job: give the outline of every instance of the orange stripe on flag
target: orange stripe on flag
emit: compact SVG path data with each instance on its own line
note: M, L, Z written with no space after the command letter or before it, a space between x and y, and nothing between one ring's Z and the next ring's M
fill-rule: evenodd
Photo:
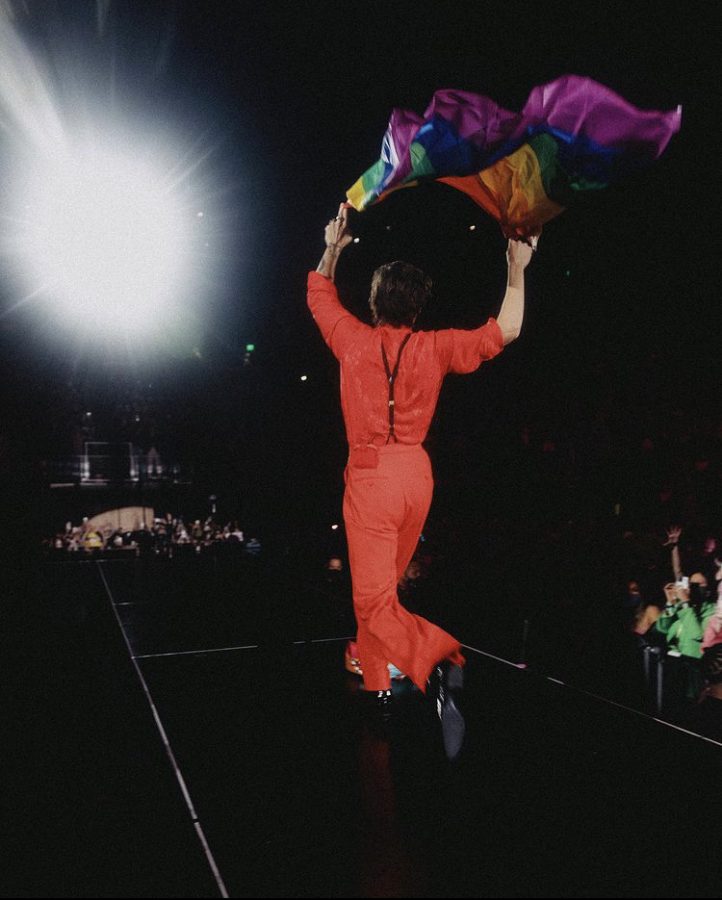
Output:
M500 223L505 236L512 238L527 238L541 230L542 225L560 214L565 209L547 197L543 186L539 164L536 156L529 144L525 144L512 154L499 160L493 165L473 175L457 177L442 177L437 180L455 188L466 194Z

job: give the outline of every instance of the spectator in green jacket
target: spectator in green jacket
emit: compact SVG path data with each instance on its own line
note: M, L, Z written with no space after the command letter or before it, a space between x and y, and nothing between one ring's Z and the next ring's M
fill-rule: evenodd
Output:
M684 578L665 586L666 605L653 627L666 638L668 657L678 662L669 664L669 672L673 677L668 680L668 688L665 692L668 697L668 705L673 706L678 702L685 703L696 702L703 686L700 662L702 655L701 645L706 626L715 612L716 603L708 597L706 577L700 573L694 573L687 582Z

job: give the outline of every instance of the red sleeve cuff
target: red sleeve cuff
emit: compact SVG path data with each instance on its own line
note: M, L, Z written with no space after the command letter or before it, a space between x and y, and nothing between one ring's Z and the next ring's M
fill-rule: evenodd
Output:
M333 284L332 280L328 277L321 274L314 270L308 272L307 283L308 287Z
M496 319L491 316L488 320L487 324L490 328L490 334L489 336L493 342L497 344L497 355L504 347L504 340L502 331Z

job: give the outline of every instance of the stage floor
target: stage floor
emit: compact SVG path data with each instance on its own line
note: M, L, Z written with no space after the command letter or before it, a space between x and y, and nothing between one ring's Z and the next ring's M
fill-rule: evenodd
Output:
M239 585L232 597L211 580L194 580L190 566L182 579L131 563L48 564L38 572L8 684L11 716L8 815L2 895L61 897L536 897L719 897L722 833L717 786L722 770L721 747L550 679L470 649L464 695L467 736L463 753L453 765L445 759L432 705L406 682L395 684L395 719L387 737L379 734L369 721L358 678L343 670L344 639L350 632L347 611L278 613L288 600Z

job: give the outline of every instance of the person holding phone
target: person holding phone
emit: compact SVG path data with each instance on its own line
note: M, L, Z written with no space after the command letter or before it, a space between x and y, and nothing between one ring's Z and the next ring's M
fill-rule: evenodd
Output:
M431 502L433 482L430 460L423 446L435 409L445 374L473 372L519 335L524 313L524 271L532 256L532 245L510 239L507 248L508 278L499 315L475 330L416 331L414 325L431 292L431 281L420 269L399 260L380 267L373 275L369 300L374 325L364 324L341 304L334 282L338 258L353 238L348 223L348 205L342 204L336 217L327 223L324 234L326 247L318 267L308 275L307 303L323 338L341 365L341 402L349 448L343 507L348 547L359 657L366 691L373 693L379 706L387 708L391 699L389 663L408 676L424 694L432 681L447 756L455 759L461 748L466 727L456 701L463 682L462 670L465 660L458 640L431 622L406 610L399 602L397 587L416 549Z
M654 626L655 630L666 638L669 674L666 705L672 711L698 700L703 684L700 663L702 656L702 642L706 627L715 610L716 604L705 597L703 592L707 585L701 573L695 573L689 578L681 575L676 581L666 584L664 588L666 603Z

